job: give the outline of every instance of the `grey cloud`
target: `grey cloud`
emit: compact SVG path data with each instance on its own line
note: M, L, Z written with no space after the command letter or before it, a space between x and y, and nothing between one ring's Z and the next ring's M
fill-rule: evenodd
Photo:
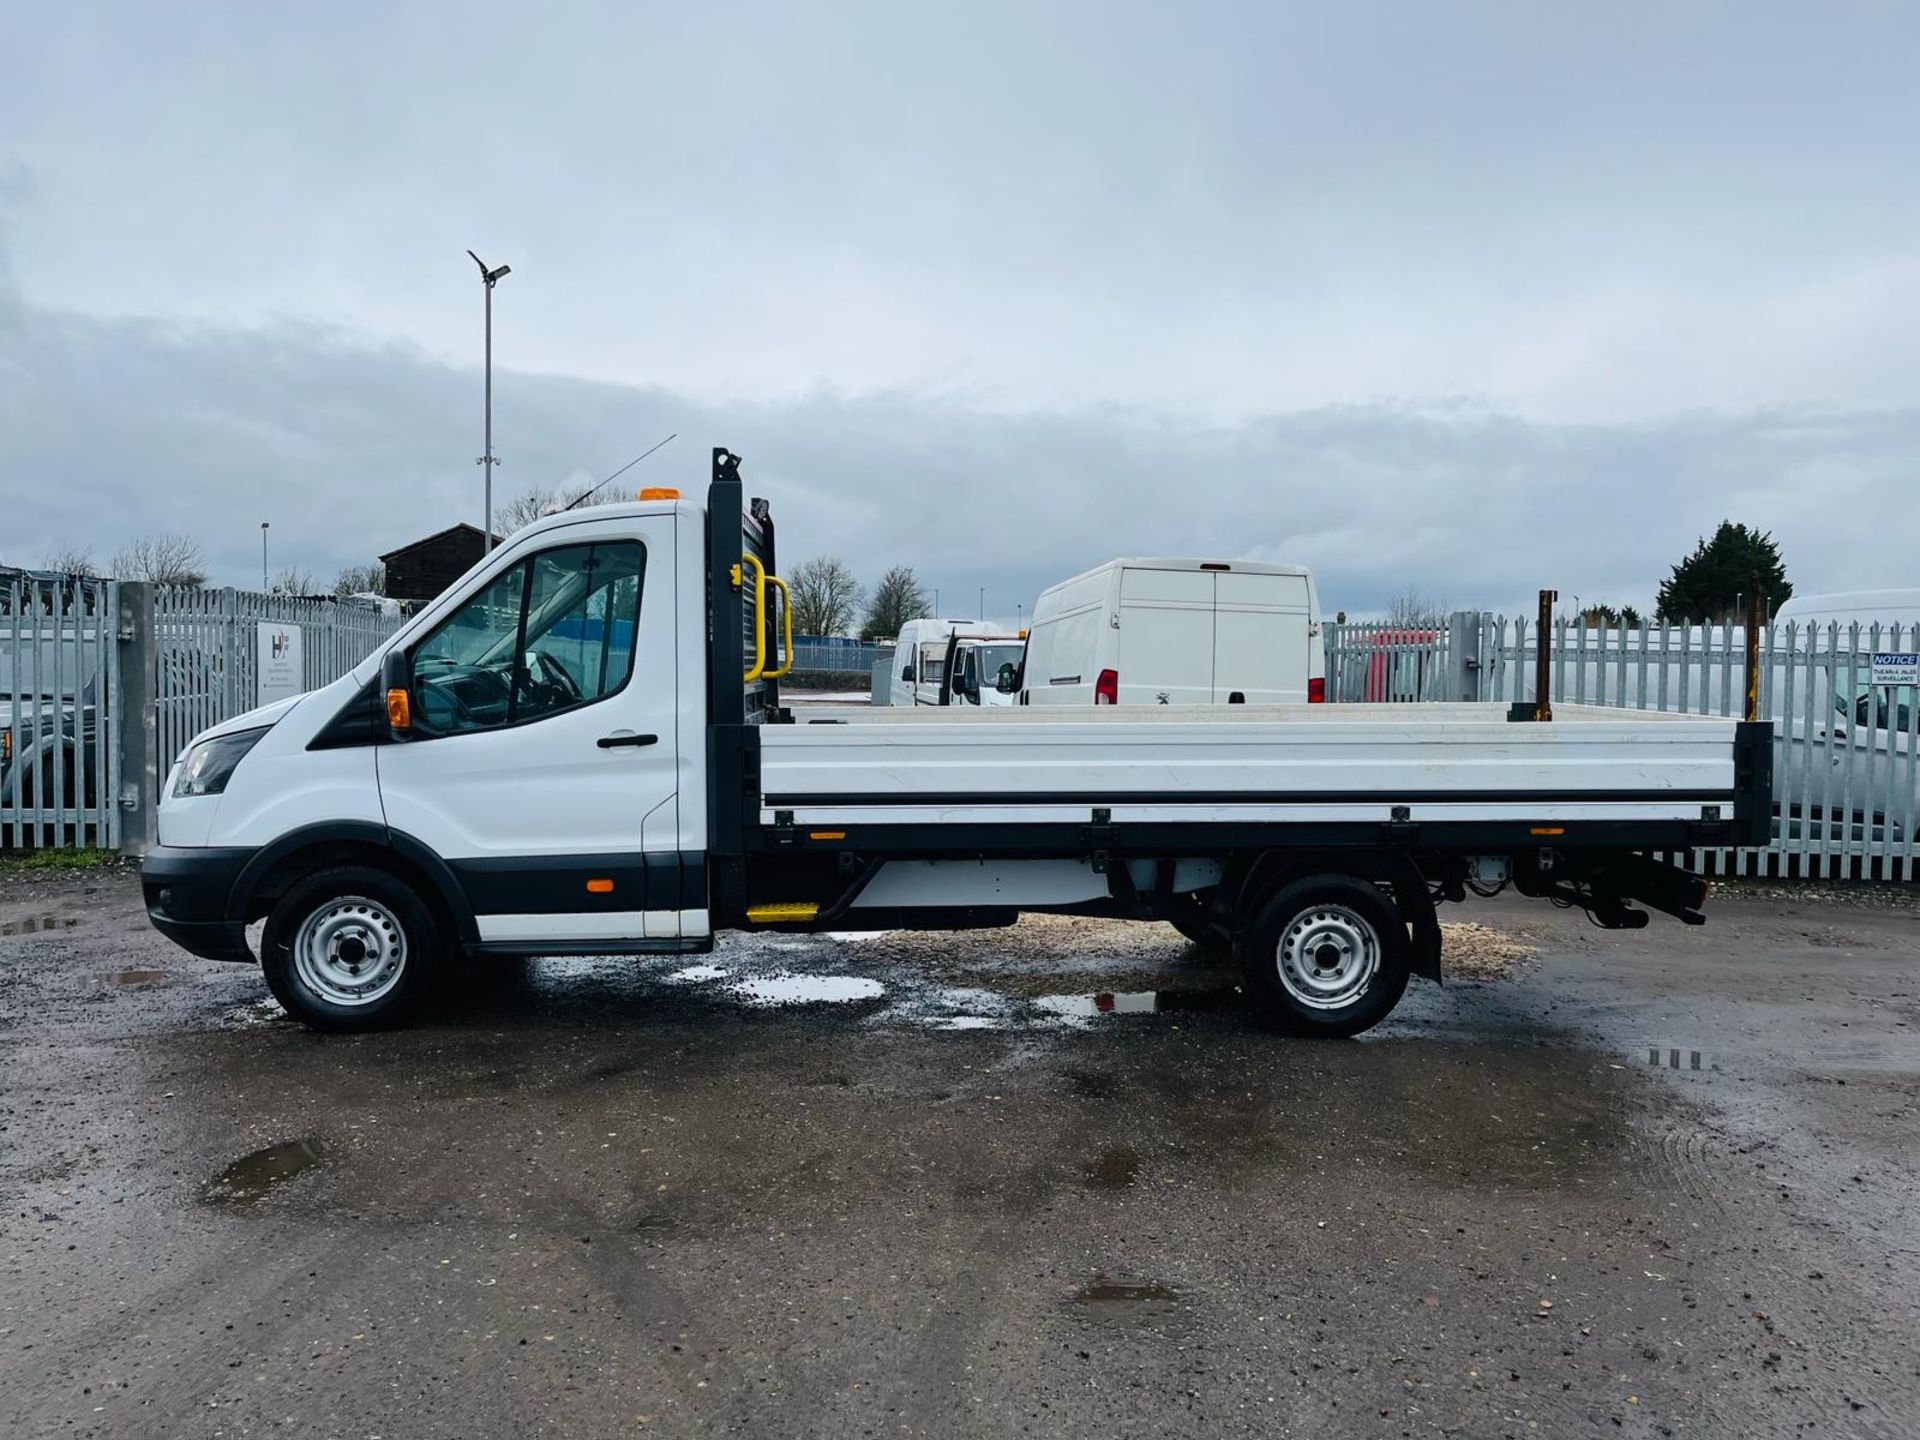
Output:
M1775 530L1802 590L1913 582L1907 547L1890 540L1920 526L1920 410L1699 412L1618 425L1547 424L1475 405L1339 405L1219 424L1127 406L1007 414L934 392L816 393L777 402L716 403L653 388L509 371L495 375L502 491L608 472L671 430L681 438L630 478L699 489L713 443L742 452L755 490L774 499L786 558L836 552L869 579L892 562L914 563L951 613L971 613L982 585L990 612L1008 617L1046 584L1117 553L1166 553L1286 559L1315 567L1326 606L1364 613L1410 585L1455 605L1522 609L1537 586L1646 606L1665 567L1725 515ZM479 511L479 375L408 348L290 322L247 328L94 318L17 302L0 308L0 479L6 498L0 560L32 564L53 544L90 543L102 557L133 533L178 527L203 537L219 582L254 583L259 520L271 520L276 559L325 574Z

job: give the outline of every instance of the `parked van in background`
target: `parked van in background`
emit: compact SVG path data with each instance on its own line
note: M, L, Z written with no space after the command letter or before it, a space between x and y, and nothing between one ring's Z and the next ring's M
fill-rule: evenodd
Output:
M1151 704L1174 705L1299 703L1324 700L1324 659L1314 578L1305 567L1250 562L1173 558L1121 558L1054 586L1039 596L1030 628L1022 684L1022 704L1039 705Z
M1017 678L1024 654L1025 641L1021 635L978 636L955 636L950 640L940 703L944 705L1009 706L1017 703Z
M942 704L942 690L946 680L948 643L956 636L996 636L1001 628L992 622L925 618L908 621L902 626L894 648L888 705L902 706Z

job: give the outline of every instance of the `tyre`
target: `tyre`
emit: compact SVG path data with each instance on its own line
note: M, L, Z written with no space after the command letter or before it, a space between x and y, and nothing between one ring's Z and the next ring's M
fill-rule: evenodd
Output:
M1345 1038L1362 1032L1384 1019L1401 999L1409 977L1410 949L1407 931L1390 898L1372 883L1348 876L1328 875L1299 879L1284 886L1261 907L1240 943L1247 993L1260 1021L1290 1034Z
M262 966L269 989L288 1012L313 1028L332 1031L359 1031L391 1027L407 1019L427 997L440 966L442 938L432 913L411 887L385 871L363 866L341 866L320 871L295 883L271 909L262 939Z
M1194 894L1172 896L1172 907L1164 918L1186 939L1197 947L1225 952L1231 949L1231 938L1227 927L1214 918L1211 906L1215 892L1209 890Z

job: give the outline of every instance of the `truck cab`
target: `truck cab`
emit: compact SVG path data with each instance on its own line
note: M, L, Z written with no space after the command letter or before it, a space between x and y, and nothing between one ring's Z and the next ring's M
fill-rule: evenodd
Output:
M1025 644L1023 636L956 636L949 642L941 704L992 708L1017 704L1017 678L1024 656Z

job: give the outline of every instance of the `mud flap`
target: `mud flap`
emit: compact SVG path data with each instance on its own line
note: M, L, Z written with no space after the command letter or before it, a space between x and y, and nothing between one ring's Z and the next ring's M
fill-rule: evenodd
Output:
M1433 902L1423 879L1410 863L1406 867L1413 875L1396 874L1391 881L1398 912L1409 927L1411 939L1410 966L1412 974L1439 984L1442 980L1442 934Z

